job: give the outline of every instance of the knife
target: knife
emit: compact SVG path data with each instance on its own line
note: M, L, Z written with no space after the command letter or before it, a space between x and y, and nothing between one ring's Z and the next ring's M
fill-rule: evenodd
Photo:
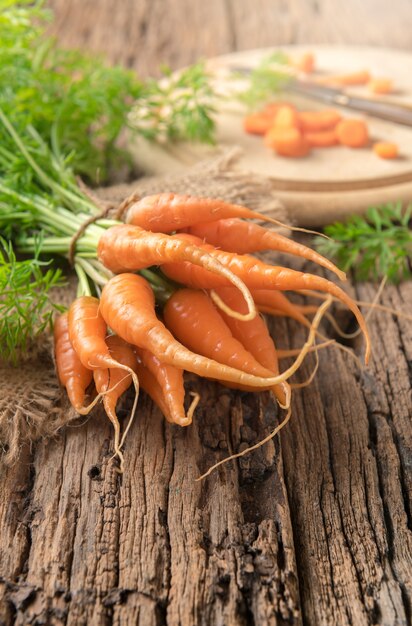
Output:
M390 101L374 100L363 97L350 95L341 89L333 87L321 85L309 80L293 78L283 87L288 91L302 95L309 98L354 110L382 119L398 124L412 127L412 106L404 105ZM232 67L231 70L245 74L250 74L253 68L237 67Z

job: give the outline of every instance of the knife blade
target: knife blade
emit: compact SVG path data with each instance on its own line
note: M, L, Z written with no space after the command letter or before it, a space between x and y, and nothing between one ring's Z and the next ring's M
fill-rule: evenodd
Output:
M298 79L294 77L284 85L284 89L313 99L360 112L401 125L412 127L412 106L396 103L392 101L387 102L349 94L343 90L338 88L322 85L315 82L304 79ZM238 67L232 67L231 70L245 74L249 74L253 71L252 68Z

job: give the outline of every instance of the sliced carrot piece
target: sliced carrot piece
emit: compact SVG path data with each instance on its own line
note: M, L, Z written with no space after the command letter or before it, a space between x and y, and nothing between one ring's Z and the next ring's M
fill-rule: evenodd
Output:
M314 131L308 132L304 132L304 136L306 140L307 140L311 147L329 147L337 145L339 142L336 133L334 129L330 130Z
M300 122L298 113L295 108L291 105L285 105L280 107L275 115L273 125L280 128L300 128Z
M397 144L388 142L378 142L373 145L373 150L375 154L381 158L386 159L393 159L397 158L399 153Z
M247 115L243 121L243 125L244 129L247 133L259 135L265 135L270 129L273 125L273 117L270 117L259 112Z
M293 58L289 59L289 64L298 70L304 73L310 73L314 71L315 65L315 55L311 52L307 52L297 58Z
M328 76L324 78L319 78L317 82L324 84L336 85L343 86L354 86L363 85L367 84L370 80L370 73L366 70L361 70L361 71L345 74L333 76Z
M393 81L390 79L380 78L376 78L369 81L367 86L370 91L375 94L385 94L390 93L393 89Z
M333 129L342 118L341 114L337 111L333 109L327 109L319 111L311 111L301 112L298 114L301 126L303 131L321 131Z
M280 156L295 157L303 157L310 153L310 145L306 139L297 128L289 128L273 127L265 136L265 144L275 150Z
M363 120L351 119L347 119L340 121L336 128L336 134L339 142L343 145L354 148L364 147L368 142L368 129L366 124Z

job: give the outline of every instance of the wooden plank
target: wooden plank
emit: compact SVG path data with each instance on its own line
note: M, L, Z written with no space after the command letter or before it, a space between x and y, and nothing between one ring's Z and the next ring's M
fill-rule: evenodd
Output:
M256 0L252 5L246 0L211 0L207 2L196 0L163 1L159 0L122 0L121 4L112 0L101 0L97 3L92 0L49 0L48 4L55 12L56 19L52 30L65 46L86 48L101 52L113 61L132 67L143 77L158 73L159 64L166 63L175 70L202 58L217 56L231 51L290 44L336 43L385 46L410 50L412 46L412 16L408 0L395 0L389 12L386 0L349 0L343 5L328 0L281 2L270 0Z
M5 624L47 623L60 624L271 624L410 624L412 547L411 524L411 394L409 365L412 348L410 323L377 313L370 323L375 352L371 366L361 373L352 359L336 350L321 353L319 374L311 386L294 393L293 418L277 440L239 461L228 463L200 484L193 481L212 463L260 439L271 430L280 416L269 397L229 391L214 383L202 382L202 402L194 425L186 430L166 425L148 400L143 400L126 444L126 473L120 478L110 460L111 431L102 414L94 415L84 426L68 428L59 439L35 446L31 476L28 459L1 477L2 506L1 536L12 542L13 550L2 552L1 574L4 598L1 618ZM273 327L280 348L301 343L305 334L292 323L274 320ZM412 300L412 284L388 288L383 301L407 312ZM374 289L366 285L358 289L363 298L372 299ZM314 365L309 359L298 377L304 381Z

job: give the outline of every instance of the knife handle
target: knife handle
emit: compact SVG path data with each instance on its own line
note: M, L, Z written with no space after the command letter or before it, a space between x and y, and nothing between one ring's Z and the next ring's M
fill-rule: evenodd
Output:
M337 94L334 98L334 103L340 106L346 107L355 110L399 124L408 126L412 126L412 110L404 106L393 103L389 103L351 96L344 94Z

